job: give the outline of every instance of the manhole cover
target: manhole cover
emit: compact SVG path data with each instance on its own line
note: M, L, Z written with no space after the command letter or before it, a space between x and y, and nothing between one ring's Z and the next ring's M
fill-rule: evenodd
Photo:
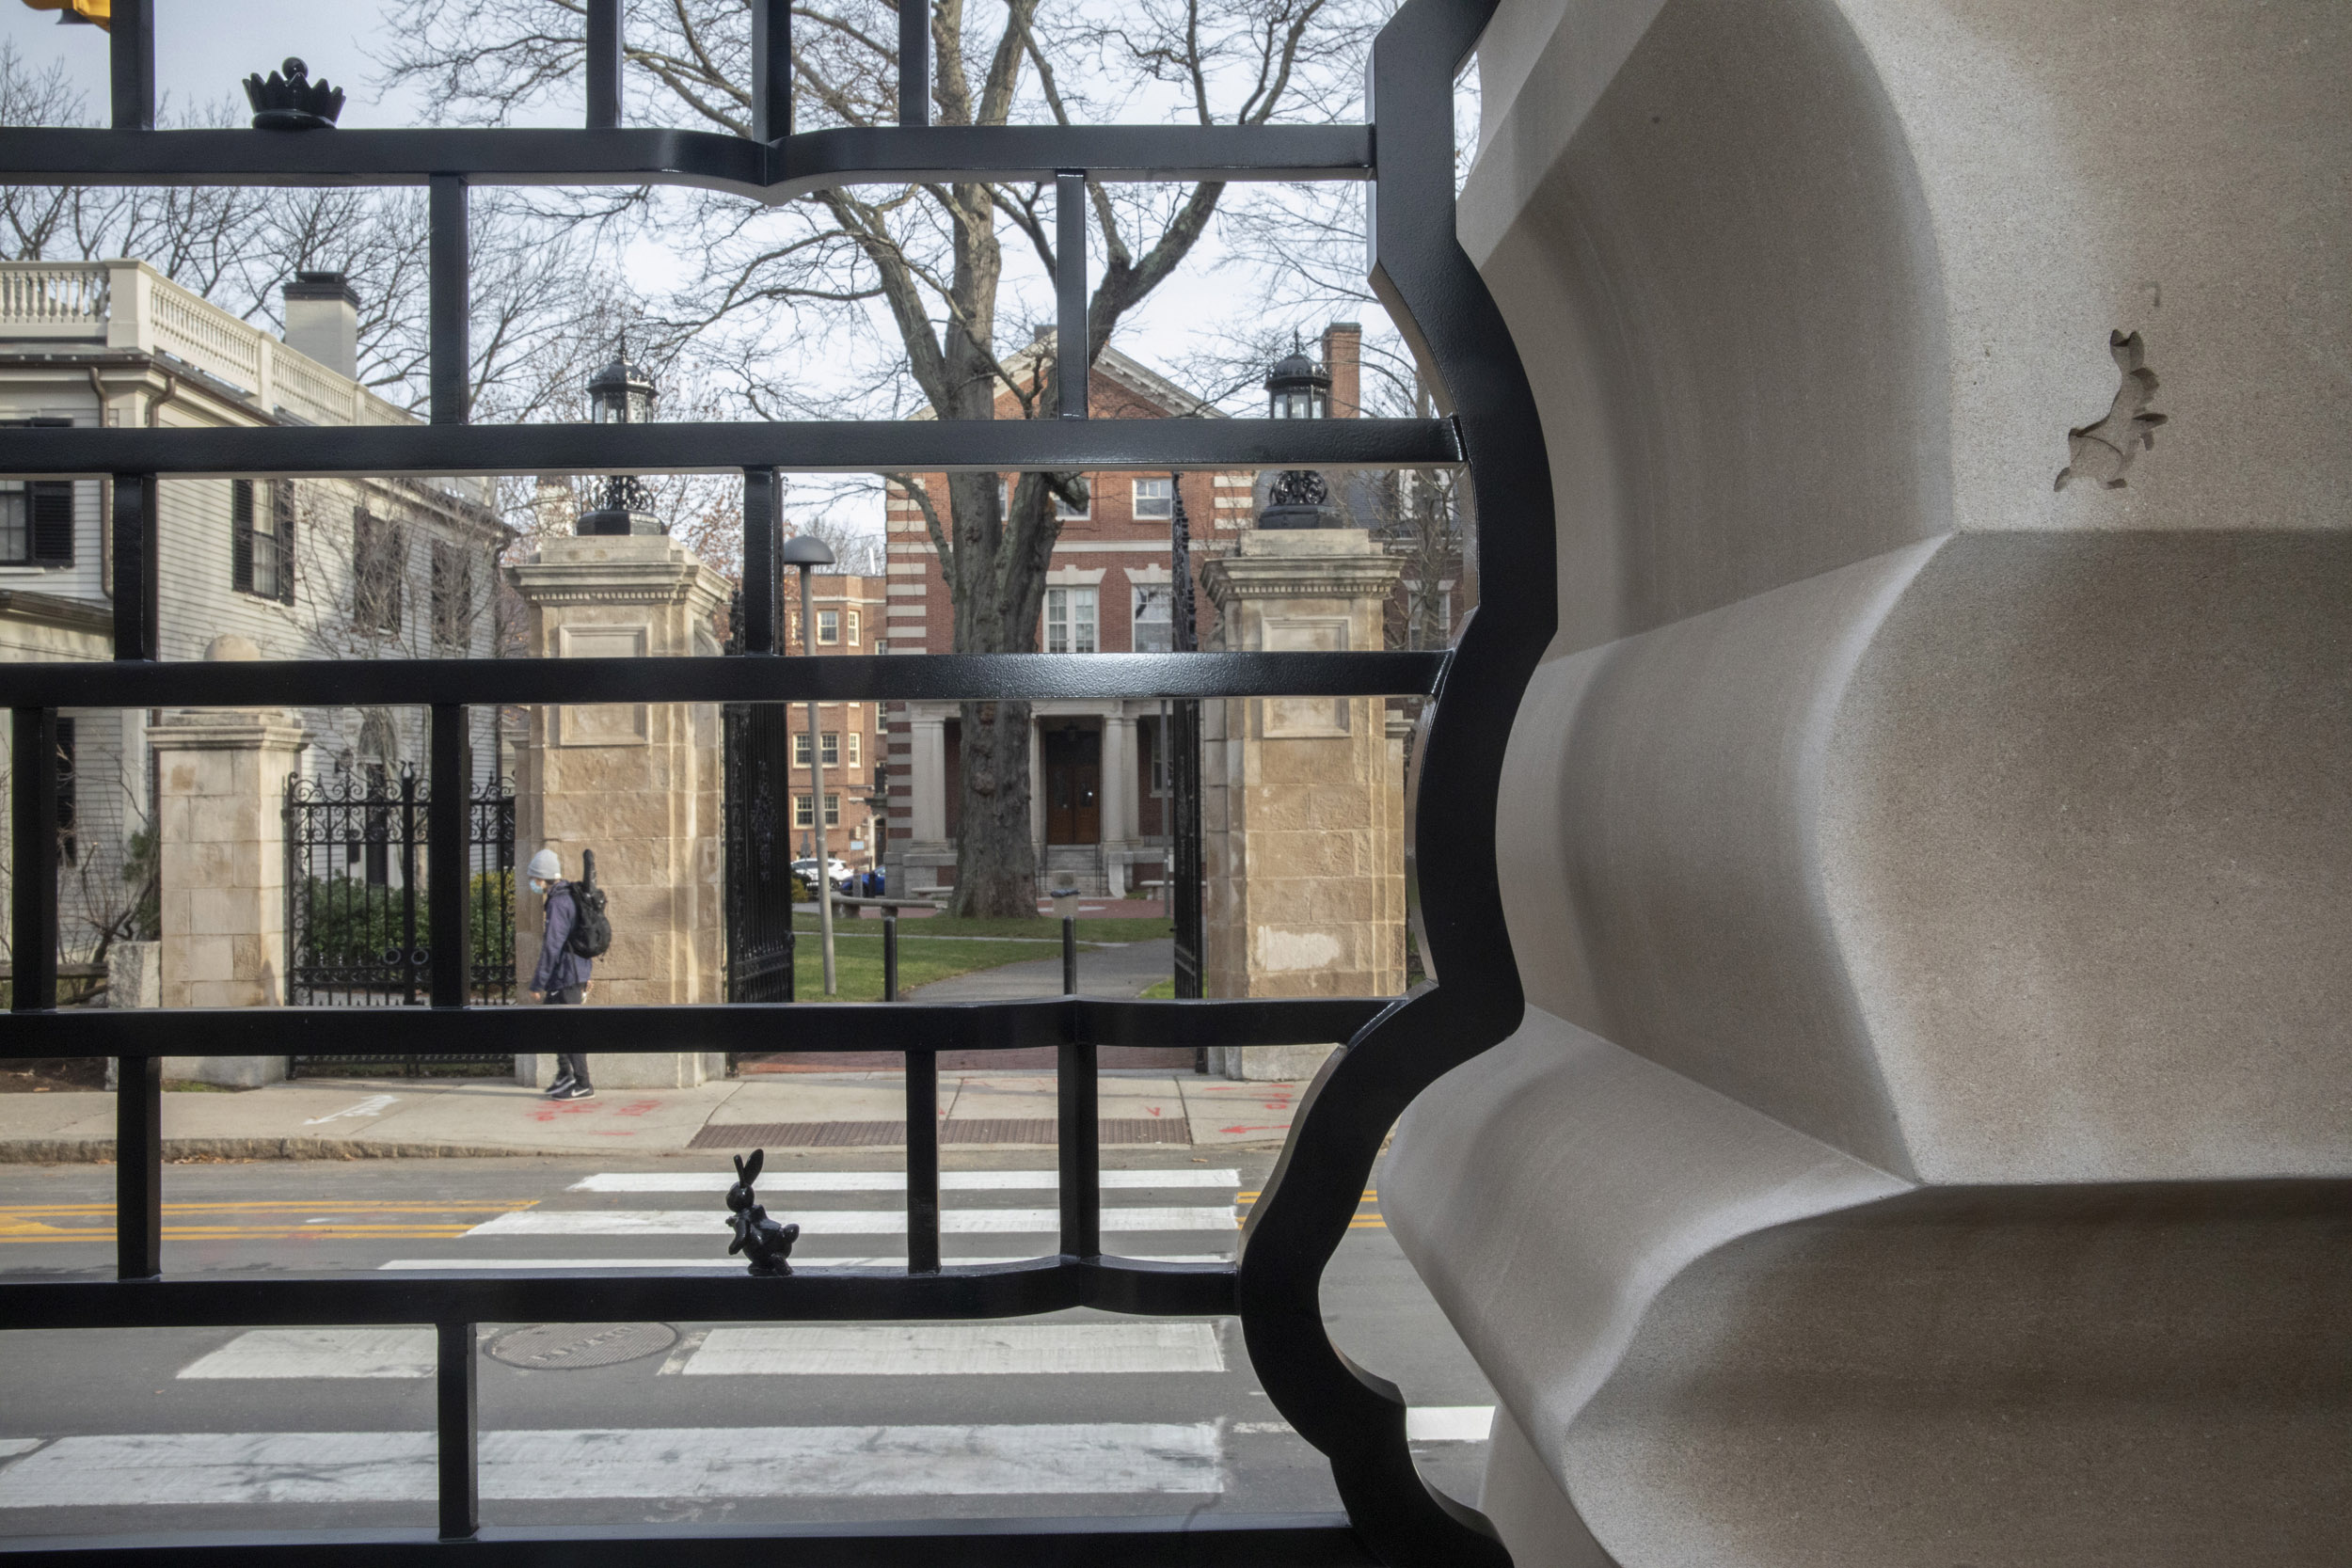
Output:
M665 1352L678 1341L678 1331L664 1323L571 1323L531 1325L511 1329L496 1337L488 1346L488 1355L505 1364L527 1370L580 1370L610 1366Z

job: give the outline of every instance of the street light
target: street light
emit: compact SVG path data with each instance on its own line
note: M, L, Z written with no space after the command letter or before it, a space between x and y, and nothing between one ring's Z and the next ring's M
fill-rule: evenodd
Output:
M1271 419L1327 419L1332 377L1328 368L1311 359L1295 341L1294 352L1275 364L1265 378ZM1286 470L1278 475L1270 489L1267 505L1261 514L1258 527L1272 530L1307 530L1339 527L1342 520L1331 506L1328 486L1321 474L1312 470Z
M593 421L598 425L651 423L657 389L647 372L628 359L624 340L615 359L596 374L588 385ZM651 512L644 483L635 477L623 475L605 479L601 507L581 515L576 531L581 536L666 534L666 529Z
M828 872L829 842L825 821L824 772L818 703L812 699L807 705L807 726L812 781L812 826L817 847L815 873L821 935L823 989L826 995L836 994L835 957L832 908L833 892ZM785 541L778 556L780 562L799 570L803 654L814 657L817 647L810 578L812 568L834 564L835 554L821 539L810 534L798 534Z

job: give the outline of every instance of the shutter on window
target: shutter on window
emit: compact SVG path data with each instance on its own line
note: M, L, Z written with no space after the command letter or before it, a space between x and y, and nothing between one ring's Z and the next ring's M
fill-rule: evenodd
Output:
M294 547L295 515L294 485L292 481L277 481L272 485L275 530L278 540L278 594L281 602L292 606L294 596L295 552Z
M74 559L73 484L71 481L40 481L28 484L29 499L31 559L41 565L70 565Z
M235 590L249 593L253 588L252 536L253 504L252 486L250 481L231 481L232 586Z

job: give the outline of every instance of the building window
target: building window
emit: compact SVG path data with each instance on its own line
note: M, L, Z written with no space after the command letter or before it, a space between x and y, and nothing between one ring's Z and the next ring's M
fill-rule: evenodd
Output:
M851 610L847 612L847 641L849 645L856 647L860 643L862 629L862 619L860 611Z
M813 811L811 796L800 795L793 798L793 824L796 829L808 829L813 827Z
M823 732L821 736L820 752L824 766L830 768L839 768L841 760L840 732Z
M862 734L854 729L846 734L847 747L847 760L850 767L854 768L862 766Z
M1172 591L1169 586L1136 584L1134 589L1131 650L1140 653L1164 653L1172 651Z
M68 481L0 482L0 564L55 566L73 563L72 483ZM70 427L68 420L0 420L0 427Z
M235 590L291 604L294 583L293 533L294 509L292 482L267 483L265 496L255 481L231 481L232 585Z
M1046 595L1046 651L1050 653L1073 653L1091 654L1099 651L1097 629L1097 589L1088 588L1050 588Z
M1081 521L1090 519L1091 508L1092 482L1089 480L1089 500L1085 505L1073 508L1057 493L1055 494L1055 514L1057 519L1063 521Z
M1140 478L1134 481L1133 517L1137 520L1170 520L1173 516L1173 495L1171 479L1163 478Z
M841 797L837 793L828 792L825 796L825 825L829 828L839 827Z
M463 546L436 542L431 546L431 601L433 640L437 647L463 651L469 642L475 615L474 556Z
M807 768L811 764L811 744L809 736L806 730L793 733L793 766L797 768Z
M821 645L838 644L840 641L840 611L833 610L819 610L816 611L817 621L817 641Z
M397 524L358 509L354 515L354 621L361 629L397 634L402 627L403 589L408 556L405 531Z

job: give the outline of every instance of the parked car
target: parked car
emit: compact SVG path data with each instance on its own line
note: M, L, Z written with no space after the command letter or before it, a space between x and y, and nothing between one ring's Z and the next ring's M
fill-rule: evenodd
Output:
M855 876L848 863L835 856L826 862L826 875L833 885L838 890L848 891L844 885ZM813 858L800 858L791 863L792 873L805 881L811 880L816 874L817 863Z

